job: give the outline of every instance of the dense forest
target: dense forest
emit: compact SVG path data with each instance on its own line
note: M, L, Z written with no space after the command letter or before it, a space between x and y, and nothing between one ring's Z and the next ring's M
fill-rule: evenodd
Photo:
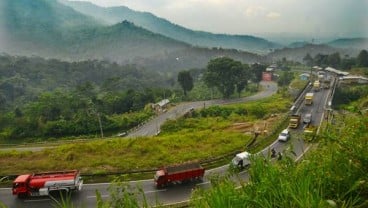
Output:
M106 130L126 129L130 128L151 115L149 111L135 117L131 115L128 119L124 117L115 117L112 115L140 111L149 103L154 103L165 96L170 96L173 91L169 90L175 84L175 80L164 76L158 73L140 68L133 65L121 65L104 61L93 60L69 63L53 59L48 60L37 57L15 57L4 55L0 57L0 108L1 112L0 117L1 138L11 138L45 136L80 135L99 131L98 119L102 121Z

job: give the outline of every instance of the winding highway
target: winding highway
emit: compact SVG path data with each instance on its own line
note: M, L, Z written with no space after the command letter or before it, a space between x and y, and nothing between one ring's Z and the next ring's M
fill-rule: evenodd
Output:
M209 170L207 170L203 182L199 183L193 183L170 186L164 189L157 190L154 186L153 180L132 181L127 183L131 188L132 193L136 192L138 186L143 191L149 205L153 206L158 203L163 204L173 204L187 201L190 197L192 190L196 188L209 188L211 185L209 181L210 176L214 174L219 175L226 174L229 165L227 165ZM203 108L205 106L242 102L259 99L269 96L275 93L277 89L276 83L262 83L265 90L253 96L245 98L227 101L221 100L187 103L181 104L171 109L166 113L159 116L147 123L135 132L130 134L129 137L148 136L155 135L160 125L168 119L173 119L186 113L191 108ZM99 184L85 184L82 191L72 195L72 202L77 207L96 207L96 189L100 192L103 199L110 197L108 190L110 183L101 183ZM24 207L35 208L50 207L54 204L53 200L48 197L33 198L27 199L19 199L11 194L11 188L4 188L0 190L0 202L4 203L7 207L14 208L20 208ZM305 106L303 102L298 110L303 115L311 112L313 117L312 125L319 126L323 118L326 105L330 100L330 89L325 89L315 93L314 102L312 106ZM295 160L301 157L309 147L303 140L292 135L303 130L300 124L298 129L291 131L291 139L287 142L282 142L276 141L257 154L268 155L271 148L274 148L277 152L281 152L288 148L295 153ZM240 173L240 179L246 181L248 178L248 173L245 171ZM141 198L141 196L136 197Z

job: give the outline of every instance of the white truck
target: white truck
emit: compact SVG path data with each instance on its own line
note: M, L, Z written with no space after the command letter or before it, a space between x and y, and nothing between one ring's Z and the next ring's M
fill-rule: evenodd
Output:
M233 167L237 167L242 168L246 167L250 165L250 158L251 154L248 152L245 151L237 154L236 154L234 158L232 159L231 164Z

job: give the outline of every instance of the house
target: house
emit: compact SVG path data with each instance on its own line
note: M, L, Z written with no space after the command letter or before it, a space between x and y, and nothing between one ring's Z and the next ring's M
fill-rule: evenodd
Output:
M303 73L299 75L300 80L302 80L306 81L310 79L310 74L308 73Z
M339 78L340 82L346 84L368 84L368 78L362 76L358 76L350 75L348 76L343 76Z
M160 101L159 102L152 105L152 108L157 112L164 112L168 109L166 109L168 104L170 103L169 99L164 99Z
M263 72L262 75L262 81L272 81L273 73L271 72Z

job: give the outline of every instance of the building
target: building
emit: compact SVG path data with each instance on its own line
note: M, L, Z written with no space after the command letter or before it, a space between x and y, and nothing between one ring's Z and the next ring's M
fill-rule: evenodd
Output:
M310 79L310 74L308 73L303 73L299 75L300 80L302 80L306 81Z
M170 102L169 99L164 99L159 102L152 105L152 108L157 112L165 112L167 110L167 106Z

